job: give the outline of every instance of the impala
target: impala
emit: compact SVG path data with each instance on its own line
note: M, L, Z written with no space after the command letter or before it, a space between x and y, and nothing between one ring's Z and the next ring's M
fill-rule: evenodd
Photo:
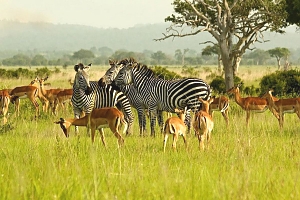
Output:
M176 116L168 118L165 123L164 130L164 140L163 149L165 153L165 151L166 145L169 134L173 134L173 140L172 147L175 151L176 149L176 145L178 138L178 136L182 136L185 144L187 147L186 138L186 126L184 122L186 110L181 110L175 109L175 111L178 115L179 117Z
M248 97L242 98L240 94L239 87L242 85L240 84L236 85L238 86L233 87L226 92L229 94L234 94L234 97L236 102L240 107L246 111L246 121L247 127L249 123L250 113L252 111L257 112L261 112L259 113L265 112L268 108L268 104L266 99L265 98L255 97Z
M39 115L39 105L36 99L38 96L39 91L37 87L29 85L30 86L22 86L16 87L13 89L12 89L10 93L11 97L11 102L16 104L16 112L18 117L19 115L19 107L20 109L19 103L19 99L25 98L29 98L35 108L36 112L35 113L35 117L36 119Z
M3 124L6 124L7 122L8 107L10 102L10 98L9 91L8 89L4 89L0 91L0 104L1 106L0 115L3 115Z
M66 109L65 108L64 104L67 102L69 102L71 105L71 100L73 93L73 89L65 89L57 93L56 97L54 101L53 112L56 116L57 112L57 109L58 105L61 105L62 109Z
M44 82L48 79L48 75L46 78L43 78L38 80L40 84L40 90L42 94L48 101L50 105L50 107L52 111L53 114L54 112L54 103L58 93L64 89L48 89L46 90L44 86ZM48 111L48 108L45 110Z
M29 85L32 86L34 86L38 88L38 96L37 96L41 102L42 104L42 110L45 112L47 112L49 106L49 102L46 97L42 94L40 87L39 79L37 76L34 80L33 79Z
M227 127L229 124L229 119L228 115L229 107L229 100L228 98L224 96L219 96L221 97L214 98L214 100L210 105L209 109L209 113L213 118L213 112L216 111L220 111L222 115L225 120Z
M123 145L124 141L123 137L121 136L119 132L122 125L124 126L123 133L124 135L127 128L127 124L125 120L124 121L124 116L122 112L115 108L111 107L105 107L107 108L102 108L94 109L90 114L78 119L77 118L67 119L60 118L60 121L55 122L56 124L60 124L61 127L66 137L69 137L69 129L71 125L78 126L86 126L89 132L89 127L91 130L91 135L92 143L94 143L95 133L96 129L98 129L100 133L101 139L104 146L106 147L105 137L104 135L103 128L105 128L109 127L110 129L118 139L118 147L122 145Z
M205 142L206 140L208 144L210 141L211 135L212 129L213 131L214 124L213 120L210 114L209 113L209 108L210 104L214 101L214 98L213 97L206 101L201 98L199 98L199 100L202 104L202 110L198 111L195 115L193 123L193 127L196 134L198 138L199 142L199 148L203 150L205 149Z
M269 90L269 91L265 93L262 97L267 99L270 111L271 111L278 120L280 128L283 128L284 116L285 113L296 113L299 119L300 119L300 98L293 98L281 99L277 99L277 98L272 96L272 94L273 90Z

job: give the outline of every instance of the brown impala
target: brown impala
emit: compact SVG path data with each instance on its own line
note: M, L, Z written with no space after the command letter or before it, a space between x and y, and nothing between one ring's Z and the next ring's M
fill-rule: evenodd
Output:
M225 120L227 127L229 124L229 119L228 115L229 107L229 99L225 96L219 96L221 97L214 98L214 100L210 105L209 109L209 113L213 118L213 112L216 111L220 111L222 115Z
M232 88L227 91L228 94L234 94L235 100L238 105L243 109L246 111L246 121L247 127L249 123L250 113L251 111L263 113L261 112L265 112L268 108L268 104L266 99L265 98L255 97L248 97L242 98L240 94L239 88L241 85L242 84L238 84L238 85Z
M44 97L49 101L51 111L54 113L54 103L58 93L64 89L48 89L46 90L44 86L44 82L48 79L48 75L46 78L39 79L40 87L41 92ZM48 111L48 107L47 110L45 111Z
M277 119L278 119L280 128L284 127L283 126L284 118L284 114L287 113L296 113L299 119L300 119L300 98L292 98L282 99L278 99L272 96L272 94L273 90L270 90L264 94L263 97L267 99L270 111L274 114Z

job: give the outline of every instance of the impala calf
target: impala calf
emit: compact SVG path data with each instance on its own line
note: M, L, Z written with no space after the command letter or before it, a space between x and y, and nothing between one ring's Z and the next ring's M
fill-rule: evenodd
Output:
M214 100L210 105L209 109L209 113L213 118L213 112L216 111L220 111L222 115L225 120L227 127L229 124L229 119L228 115L229 107L229 100L228 98L224 96L219 96L221 97L214 98Z
M205 149L205 142L206 140L208 144L209 142L211 137L211 133L213 129L214 125L213 119L209 113L209 108L210 104L214 101L214 98L213 97L206 101L201 98L199 98L199 100L202 104L202 110L198 111L195 115L193 125L194 130L198 138L199 142L199 148L203 150Z
M104 108L94 109L91 113L91 114L78 119L74 118L70 119L66 119L60 118L60 121L55 122L56 124L60 124L61 127L66 137L69 137L69 130L71 125L78 126L86 126L88 130L91 129L91 135L92 143L94 143L95 133L96 129L98 129L100 133L101 139L104 146L106 147L105 137L104 135L103 128L105 128L109 127L110 129L118 139L118 146L119 146L123 145L124 141L123 137L121 136L119 132L122 125L124 125L123 134L124 134L127 128L127 124L125 120L124 121L124 116L122 112L115 108L109 107L111 108Z
M247 127L249 123L250 113L251 111L263 113L261 112L265 112L268 108L268 104L266 99L265 98L255 97L248 97L242 98L240 94L239 88L241 85L242 84L238 84L238 85L232 88L227 91L228 94L234 94L235 100L238 105L243 109L246 111L246 121Z
M273 90L269 90L269 91L265 93L262 97L267 99L270 111L271 111L278 120L280 128L283 128L284 116L285 113L296 113L299 119L300 119L300 98L295 98L281 99L277 99L277 98L272 96L272 94Z
M9 91L6 89L2 90L1 89L0 96L0 104L1 106L0 115L3 115L3 124L6 124L7 122L8 107L10 102L10 98Z
M165 151L166 145L169 134L173 134L173 140L172 147L175 151L176 149L176 145L178 138L178 136L182 136L185 144L187 147L186 138L186 126L184 122L186 110L181 110L175 109L175 112L180 116L178 117L176 116L168 118L165 123L164 130L164 140L163 149L165 153Z

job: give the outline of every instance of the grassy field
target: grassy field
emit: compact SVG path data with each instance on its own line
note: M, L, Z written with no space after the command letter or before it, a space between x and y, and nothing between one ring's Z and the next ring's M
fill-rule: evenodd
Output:
M280 131L276 118L268 110L264 113L253 113L247 129L245 112L240 109L233 100L231 101L230 120L230 125L226 128L225 122L220 113L214 113L214 120L215 124L209 149L203 152L199 150L197 138L192 134L188 134L188 149L184 148L183 140L179 138L177 152L171 151L171 139L167 144L166 153L163 153L163 138L157 126L157 137L139 137L137 117L135 118L133 135L125 138L125 145L121 149L117 149L117 140L107 128L105 132L108 148L104 149L98 134L94 145L86 134L85 128L80 128L80 134L76 137L72 128L71 137L66 139L59 126L52 123L60 117L73 117L71 108L65 113L61 113L57 116L42 113L38 120L33 120L34 111L27 100L21 100L21 116L17 118L13 115L14 107L10 107L12 114L8 119L9 123L0 127L0 138L1 142L0 153L0 199L298 199L300 195L300 149L299 120L295 114L285 115L284 130ZM261 69L259 74L254 69L245 67L241 70L245 83L257 84L257 80L265 73L269 73L270 69ZM54 80L49 77L52 86L69 87L67 79L75 75L70 69L60 75L56 75ZM105 67L99 67L96 71L91 70L91 80L97 80L104 73ZM10 80L4 80L6 85L13 86L17 84L28 84L30 80L17 80L22 83ZM251 76L246 72L251 69ZM246 75L250 79L247 83Z

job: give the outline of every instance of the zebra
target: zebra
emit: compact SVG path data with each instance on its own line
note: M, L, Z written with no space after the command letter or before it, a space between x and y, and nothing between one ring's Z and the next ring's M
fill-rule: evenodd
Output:
M143 99L140 94L134 86L135 85L129 84L131 85L122 85L118 86L123 93L127 96L130 103L132 107L136 109L138 114L139 128L140 136L143 136L146 128L146 116L145 112L149 109L148 108L147 102L143 102L142 99ZM118 61L109 59L109 63L111 67L107 70L105 74L98 82L98 84L102 87L106 85L107 84L111 84L114 79L118 73L125 65L118 63ZM162 111L158 110L158 122L162 130L163 126L163 122Z
M201 108L201 102L197 99L201 98L205 100L209 99L211 95L211 91L210 87L207 83L200 79L193 78L189 78L173 80L165 80L156 78L154 72L146 66L134 61L125 59L119 63L125 65L119 72L112 83L112 85L117 85L117 86L133 84L142 98L142 102L147 102L149 109L151 125L151 135L155 137L155 130L154 130L156 118L157 110L165 111L174 113L176 108L182 110L187 106L187 114L185 120L186 125L188 126L188 130L190 130L190 112L191 110L195 112Z
M75 118L80 118L80 115L84 110L85 114L90 114L93 108L113 107L115 106L124 112L125 119L128 125L126 133L127 135L131 134L131 125L132 127L134 117L132 113L130 104L127 97L120 91L115 87L111 85L107 85L104 87L100 87L96 81L89 81L89 76L86 72L90 69L91 65L85 66L81 63L80 63L76 65L75 64L74 69L76 73L73 86L73 94L71 100L73 107ZM75 132L78 132L77 127Z

